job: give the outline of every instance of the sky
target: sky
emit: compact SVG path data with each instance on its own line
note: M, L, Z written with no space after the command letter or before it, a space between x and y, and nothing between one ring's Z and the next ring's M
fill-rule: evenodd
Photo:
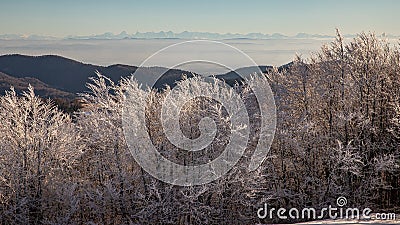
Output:
M128 33L155 31L171 31L175 32L190 31L226 33L247 33L256 32L272 34L277 33L292 35L302 32L313 34L320 34L335 35L335 28L339 28L343 34L353 34L370 31L380 34L384 32L388 34L400 35L400 12L400 1L396 0L281 0L274 1L264 0L195 0L166 0L162 1L148 0L46 0L0 0L0 34L30 34L64 37L68 35L89 35L110 32L117 34L124 30Z

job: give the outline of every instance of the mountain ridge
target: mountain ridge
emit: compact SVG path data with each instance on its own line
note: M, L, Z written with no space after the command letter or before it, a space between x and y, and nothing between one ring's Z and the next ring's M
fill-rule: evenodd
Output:
M116 83L123 77L128 77L134 74L136 79L145 86L153 84L153 88L162 89L167 85L173 88L178 80L182 80L184 75L187 77L191 77L197 74L192 72L179 69L173 69L155 66L153 67L143 67L138 70L138 67L129 65L119 64L115 64L107 66L103 66L85 63L57 55L52 55L32 56L16 54L0 55L0 90L3 94L10 86L15 86L19 93L30 84L37 90L39 95L43 97L72 99L77 97L77 93L83 93L88 91L86 84L91 81L88 78L96 76L97 71L106 76ZM248 67L242 68L222 74L215 75L217 78L222 80L231 85L238 81L242 80L238 73L245 76L259 72L268 73L272 68L272 66L260 66L256 67Z
M84 63L60 56L54 55L31 56L16 54L4 55L0 56L0 72L10 75L17 78L30 77L38 79L54 88L73 93L81 92L86 90L84 85L88 82L88 77L95 76L96 71L107 75L112 81L118 81L122 75L128 76L135 71L137 67L128 67L130 66L123 67L120 65L113 65L107 67Z
M35 88L35 92L42 97L47 98L51 98L70 99L74 97L74 94L56 89L51 87L45 83L35 78L29 77L17 78L4 73L0 72L0 93L4 93L9 90L10 90L11 85L18 94L19 94L27 90L28 86L31 85Z
M33 79L34 87L37 86L42 89L45 86L52 89L61 91L67 97L76 96L77 93L82 93L88 90L86 86L90 77L96 77L96 71L106 76L116 83L122 78L130 76L135 73L138 67L129 65L119 64L115 64L107 66L103 66L85 63L71 59L56 55L52 55L32 56L16 54L0 55L0 70L3 79L0 81L0 85L5 86L11 86L16 82L20 87L23 82L27 87L26 78ZM191 72L178 69L171 69L160 67L151 67L140 69L141 74L135 77L141 83L146 84L151 83L152 78L159 75L161 70L163 75L154 85L155 88L162 88L167 84L173 87L175 82L181 79L184 74L190 77L192 73ZM0 90L4 92L4 88Z

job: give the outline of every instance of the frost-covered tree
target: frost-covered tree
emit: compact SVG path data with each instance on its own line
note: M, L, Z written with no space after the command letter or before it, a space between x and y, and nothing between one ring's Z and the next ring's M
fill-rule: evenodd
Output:
M297 57L288 69L282 72L276 71L271 75L275 92L278 116L278 127L272 151L277 157L273 162L277 168L274 172L282 182L280 184L283 195L279 196L287 204L289 200L296 204L314 205L332 203L339 195L347 196L353 204L382 208L389 206L398 207L398 186L398 168L399 160L398 139L392 137L396 134L396 118L396 106L398 101L399 67L399 54L398 47L378 38L373 34L362 33L352 40L345 40L338 31L337 37L333 42L324 46L307 61Z
M51 102L46 102L34 95L34 88L30 87L20 98L13 89L7 91L5 96L0 97L0 118L1 122L0 131L0 178L1 207L0 220L8 224L36 224L61 219L74 209L72 196L69 196L67 192L71 191L71 178L76 175L73 169L74 160L81 153L78 144L80 139L69 116L61 112ZM59 198L62 196L68 199Z
M137 211L134 203L139 201L134 197L141 196L140 191L144 189L141 177L144 174L135 162L126 146L122 126L122 115L123 93L127 80L123 79L119 84L114 84L111 80L99 74L88 84L89 92L81 95L84 106L77 114L76 125L86 146L80 159L80 165L75 169L79 171L81 183L79 183L80 195L79 209L83 211L91 213L83 213L77 216L76 221L90 221L94 223L127 223L132 222L131 215Z

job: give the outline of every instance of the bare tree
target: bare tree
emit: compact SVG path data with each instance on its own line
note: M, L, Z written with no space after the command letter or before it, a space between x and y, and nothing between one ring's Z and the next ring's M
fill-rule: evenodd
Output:
M49 102L45 102L35 95L32 87L28 87L28 92L24 92L22 97L18 97L13 88L0 98L0 116L2 123L0 127L1 151L0 161L1 167L0 173L2 178L0 187L3 198L7 200L1 206L1 219L7 223L30 223L37 224L56 216L55 207L60 207L65 204L51 201L60 188L63 189L73 174L72 168L75 158L81 153L78 146L79 138L69 116L61 112ZM59 209L68 210L72 209L63 207Z

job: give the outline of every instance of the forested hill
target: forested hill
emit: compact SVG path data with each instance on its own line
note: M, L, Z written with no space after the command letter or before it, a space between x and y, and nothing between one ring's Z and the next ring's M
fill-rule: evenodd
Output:
M107 66L103 66L84 63L56 55L32 56L14 54L12 55L4 55L0 56L0 90L2 94L13 85L18 93L27 88L30 83L33 86L38 94L43 97L71 99L75 98L77 93L81 93L87 91L86 83L89 82L89 77L94 77L97 71L111 79L113 82L117 82L123 77L131 76L136 71L138 67L134 66L118 64ZM137 74L135 78L145 85L149 83L155 76L159 76L161 71L165 74L155 83L154 87L158 88L162 88L166 85L173 86L177 81L181 80L183 75L192 76L193 72L176 69L168 69L161 67L151 67L141 69L141 72ZM261 66L257 67L244 67L215 77L225 80L229 85L241 80L237 73L248 75L257 72L267 73L273 68L270 66ZM289 64L279 67L280 70L287 67Z
M11 76L18 78L31 77L39 80L54 88L73 93L81 92L86 90L85 85L88 80L88 77L94 76L96 71L106 74L111 80L115 81L119 80L122 76L127 76L136 70L137 67L120 65L114 65L106 67L88 64L83 63L62 57L53 55L39 56L11 55L0 56L0 71Z
M97 71L111 79L112 81L117 82L123 77L129 76L137 70L136 66L118 64L107 66L103 66L87 64L59 56L54 55L34 56L30 56L14 54L15 55L6 55L0 56L0 70L3 78L0 83L2 88L12 85L17 87L28 86L22 83L31 84L36 89L41 89L45 86L49 89L46 93L45 97L60 97L62 96L69 97L74 96L75 94L87 91L86 83L89 81L89 77L95 76ZM189 72L176 69L169 69L164 76L156 85L163 86L166 84L172 84L181 78L183 74L192 74ZM158 67L153 67L145 70L147 74L141 74L151 76L161 69ZM15 78L18 79L5 79L4 75ZM58 91L65 92L61 96Z

